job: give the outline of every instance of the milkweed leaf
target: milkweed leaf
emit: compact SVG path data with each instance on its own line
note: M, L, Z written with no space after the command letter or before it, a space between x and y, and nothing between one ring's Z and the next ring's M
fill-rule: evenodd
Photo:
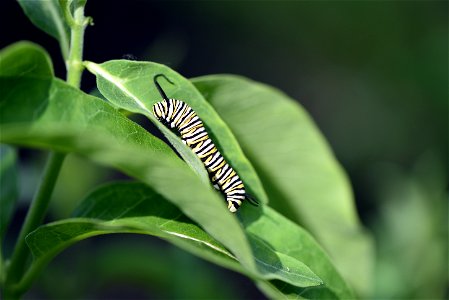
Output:
M153 78L158 74L163 74L172 81L174 85L165 82L161 79L162 86L169 98L174 98L184 101L191 106L203 121L211 137L227 160L240 176L250 192L261 202L266 203L267 198L259 179L253 168L241 150L232 133L227 126L189 81L176 72L165 66L157 63L118 60L106 62L102 64L86 63L87 68L97 76L97 85L101 93L112 103L120 108L143 114L151 120L167 138L188 164L200 175L204 182L209 182L208 176L202 163L189 147L183 144L181 140L155 118L152 112L152 105L162 100L153 82Z
M18 2L31 22L36 26L59 41L60 47L64 58L68 57L69 50L70 32L69 27L64 19L62 9L58 0L33 1L27 0L18 0Z
M352 192L347 176L333 154L328 144L306 111L292 99L277 89L242 77L230 75L212 75L193 79L192 82L230 127L261 178L273 206L282 213L303 226L313 234L333 258L338 269L361 294L367 293L371 283L370 277L373 263L373 246L371 238L361 225L357 215Z

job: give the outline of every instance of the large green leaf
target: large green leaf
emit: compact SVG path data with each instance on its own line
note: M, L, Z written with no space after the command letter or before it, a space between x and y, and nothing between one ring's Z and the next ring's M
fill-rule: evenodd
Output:
M316 285L321 283L320 279L313 275L312 271L300 261L289 257L280 252L275 252L259 243L252 243L253 249L247 244L245 235L233 214L229 213L223 202L209 186L203 184L190 170L186 165L170 152L148 147L144 149L132 140L126 142L127 133L121 141L117 135L118 129L114 137L110 137L111 132L97 131L95 126L86 127L86 121L98 124L117 123L120 117L118 113L114 119L106 117L106 122L102 121L101 111L98 119L82 100L69 94L67 89L79 92L59 81L54 81L47 108L48 114L43 114L39 120L34 122L32 128L25 128L20 125L15 126L10 124L2 127L2 141L47 148L58 151L75 152L82 154L98 162L115 167L134 177L144 181L154 187L158 192L181 208L185 214L194 219L222 243L237 257L247 273L267 279L280 279L289 283L304 286ZM88 234L82 230L92 231L90 221L65 228L80 235ZM63 119L56 117L52 111L53 103L57 103L56 108L66 107L74 115L70 117L67 111L63 114ZM64 101L60 99L75 99L83 109L85 120L77 115L78 108L69 101ZM132 137L137 135L134 129L128 131ZM107 104L103 101L97 100L101 104L106 108ZM68 121L76 122L77 126L70 125ZM254 263L253 250L257 257ZM115 228L116 232L121 232L119 228Z
M274 88L241 77L225 75L213 75L194 79L193 83L230 127L244 150L260 175L272 204L282 212L311 231L329 252L339 270L361 294L366 294L371 282L370 278L372 270L372 246L370 238L364 231L357 216L352 193L347 177L335 158L327 143L307 113L289 97Z
M158 236L213 262L248 275L246 271L240 267L233 255L186 217L174 206L169 203L147 186L139 183L119 183L105 186L91 194L80 206L74 215L77 219L64 220L43 226L28 236L27 241L34 255L34 264L44 264L60 251L77 241L96 235L124 232L146 234ZM255 211L247 211L251 216L247 223L259 265L267 265L269 256L278 255L278 265L272 263L267 267L274 273L266 278L289 278L294 280L295 284L316 285L317 278L293 257L299 257L314 264L314 268L327 278L326 286L304 289L276 281L268 282L259 281L259 285L263 285L278 295L309 295L332 295L339 298L345 298L353 296L345 284L335 271L324 253L309 235L294 224L267 207L263 214L256 218ZM282 233L273 235L277 227L283 228ZM283 241L287 241L286 245L280 245ZM276 276L277 272L283 276ZM261 251L257 248L266 248ZM297 273L298 268L303 269Z
M15 122L21 122L31 118L36 117L40 110L44 109L46 104L45 100L48 95L48 87L50 83L50 79L53 75L52 64L48 55L41 47L29 42L19 42L5 48L0 51L0 75L2 79L0 82L0 91L2 91L2 96L0 99L0 120L2 123ZM27 84L27 80L39 81L39 84L31 85ZM10 97L19 98L22 101L16 101ZM29 97L30 93L34 97Z
M152 189L141 183L116 183L104 186L93 192L82 202L73 215L74 218L48 224L31 233L27 238L27 242L34 256L34 264L43 265L51 259L58 253L75 242L97 235L115 233L137 233L158 236L199 255L227 267L245 273L236 258L227 249L189 219L175 206L166 200Z
M46 105L37 106L38 110L29 116L28 124L24 126L11 124L2 126L2 141L38 146L51 146L54 150L67 152L76 151L96 157L101 161L110 163L129 174L150 183L159 192L182 208L184 212L202 225L208 231L224 243L239 259L242 263L255 270L251 251L242 230L235 217L229 213L224 202L208 184L201 183L198 179L167 145L124 117L102 100L86 95L58 80L54 80L49 84L28 79L20 81L21 91L15 95L22 97L33 98L33 94L26 95L26 91L33 92L35 86L48 86L47 97L41 99ZM22 101L12 93L4 103L4 108L12 115L24 115L10 109L6 104ZM7 78L8 85L12 86L14 82ZM190 198L195 194L195 202ZM140 153L134 156L133 151ZM102 155L96 155L96 150ZM12 104L12 108L19 108ZM25 121L22 117L21 124ZM0 83L4 78L0 78Z
M112 103L118 107L130 111L144 114L159 128L188 164L202 177L205 182L209 181L207 174L202 163L189 147L183 144L180 139L154 117L151 107L157 102L162 100L153 82L154 75L165 74L175 85L160 81L168 97L185 101L194 109L203 121L208 131L223 155L238 173L248 188L249 192L262 202L267 202L265 193L258 177L253 168L244 155L230 130L217 114L188 80L166 66L154 63L120 60L111 61L99 65L90 62L86 63L87 68L97 76L97 85L101 93Z
M62 9L58 0L18 0L18 2L32 23L39 28L59 41L61 50L64 58L68 57L69 50L70 30L64 19Z
M31 77L37 80L48 78L53 76L53 70L50 58L46 52L39 46L26 41L22 41L11 45L5 48L0 51L0 77L6 78L0 82L0 91L2 91L2 96L0 99L0 123L6 123L12 118L16 120L22 120L22 115L18 114L11 116L6 106L15 111L20 110L25 111L26 114L30 114L36 107L29 110L23 106L41 105L40 99L41 91L46 89L40 89L34 90L38 99L38 103L32 101L34 99L24 98L25 102L18 103L13 101L7 102L11 94L9 92L11 88L16 88L15 94L21 93L21 85L9 86L10 81L8 77L22 78L22 79ZM2 144L0 147L0 242L12 215L15 202L18 196L18 188L16 164L16 153L13 148Z
M27 41L20 41L9 46L1 50L0 55L0 76L43 77L48 77L53 76L53 69L51 60L49 56L42 47Z
M75 242L96 235L125 232L146 234L160 237L214 262L242 273L249 275L238 263L235 257L219 243L184 215L176 207L165 200L150 188L140 183L118 183L103 187L93 193L83 202L74 215L77 218L57 222L43 226L28 236L27 242L31 249L37 265L43 265L60 251ZM294 285L305 286L313 286L321 284L321 280L302 263L296 259L283 257L283 253L278 253L270 249L266 249L261 252L257 260L261 270L266 271L264 278L269 279L281 279ZM279 255L277 265L268 259L275 254Z
M122 116L103 101L86 95L58 80L53 80L49 88L47 104L43 113L37 118L30 116L30 125L9 123L1 127L2 133L2 141L48 148L58 151L76 152L87 156L94 160L120 169L130 175L140 179L151 185L161 194L181 208L185 214L198 222L238 258L239 263L244 267L246 273L268 279L277 278L290 283L303 286L316 285L322 283L303 262L280 256L275 262L276 253L267 248L257 252L260 257L255 264L250 245L246 243L246 238L234 215L229 213L223 202L209 186L201 183L185 164L171 152L167 146ZM71 226L66 230L83 233L83 228L92 226L89 221ZM21 78L30 85L42 84L48 86L45 82ZM44 264L52 256L46 256L37 264ZM285 271L283 265L287 265L292 271ZM12 93L8 98L17 100ZM10 81L9 86L13 87L14 81ZM102 130L98 128L99 124L103 125ZM31 92L33 89L23 87ZM304 275L298 276L297 272ZM142 141L152 141L147 143ZM165 147L165 151L160 150Z
M14 211L14 206L18 196L17 166L16 164L17 158L15 149L9 146L5 145L0 145L0 242L2 241L7 227Z
M271 240L281 232L285 232L284 238L292 241L313 240L303 231L298 237L298 232L283 229L284 225L280 221L268 230L260 231L255 228L248 238L234 215L229 213L222 199L211 189L209 184L205 184L171 151L169 147L126 118L103 101L85 94L59 80L28 77L0 76L0 82L9 92L8 97L2 98L2 108L12 116L8 119L0 121L1 141L59 151L79 153L99 163L116 168L146 183L163 198L175 204L186 217L205 229L204 235L212 237L238 260L240 269L257 279L259 287L271 295L296 297L300 294L327 295L332 294L342 299L351 293L345 287L340 294L331 281L328 289L326 280L318 289L309 287L301 288L293 286L309 286L319 284L320 280L315 280L313 261L307 262L282 249L273 248ZM73 242L89 232L98 230L98 222L114 222L89 218L78 218L64 228L77 236ZM240 215L247 227L251 223L261 222L265 218L267 207L257 209L251 206L242 206L243 211ZM222 251L204 251L204 249L192 246L188 250L200 256L231 268L237 265L218 260L220 256L225 257ZM338 275L330 262L316 243L312 242L308 251L327 263L327 276L335 273L330 278ZM43 265L62 248L69 244L65 244L60 248L48 248L39 263ZM115 225L118 232L126 225L127 230L135 231L137 226L142 226L142 221L134 219L132 223ZM30 97L37 105L32 109L15 105ZM178 238L185 240L184 236L178 236L170 242L181 243ZM105 210L110 212L109 200ZM262 279L281 279L268 282ZM36 94L35 90L43 90L42 94ZM187 249L187 242L179 245ZM316 270L323 272L319 264ZM21 116L17 121L13 116ZM253 218L251 212L260 219ZM183 232L186 237L190 232ZM38 240L46 242L44 238Z
M317 293L326 298L347 298L354 297L350 289L342 278L334 268L327 255L313 238L303 229L278 213L274 210L268 207L264 207L262 211L251 210L246 207L242 209L245 217L242 221L246 229L247 234L251 243L255 241L263 241L270 248L280 253L284 256L293 257L300 260L309 266L324 282L325 286L318 289L314 289L313 294ZM297 289L290 286L286 286L280 290L287 294L288 292L297 293ZM334 295L329 297L323 295ZM312 290L306 293L312 293Z
M113 162L115 166L151 184L157 191L176 204L190 217L199 223L210 233L219 240L238 257L240 262L250 270L257 271L250 249L240 225L233 215L229 213L224 202L210 186L201 182L171 150L168 146L122 115L105 102L97 98L87 95L57 79L45 78L36 78L19 73L16 77L10 76L0 76L0 84L2 90L9 91L6 96L1 98L2 116L2 141L38 146L52 146L54 150L67 152L76 151L96 157L95 151L106 150L98 160ZM142 153L133 157L133 150ZM42 138L31 138L41 134ZM190 198L195 195L195 202Z
M238 237L238 229L231 232L222 224L233 225L222 216L234 217L227 210L221 201L217 198L218 204L214 209L211 200L216 195L202 184L194 174L182 164L178 164L168 156L157 155L158 152L150 149L143 151L137 147L130 147L123 144L115 145L121 141L110 137L111 132L105 132L101 135L97 135L92 129L87 131L79 126L75 129L59 120L52 122L48 120L39 127L35 122L34 129L25 131L20 127L4 126L2 138L6 141L28 145L80 153L98 162L121 169L130 175L140 179L151 185L162 194L182 208L194 218L197 212L185 208L189 204L209 215L209 221L228 233L232 233L231 238ZM307 269L302 261L288 254L268 246L272 237L278 234L284 225L280 224L269 231L259 232L257 238L250 237L257 265L256 271L250 267L246 266L246 262L239 258L239 262L243 264L246 273L255 274L267 279L276 278L283 278L284 284L278 284L266 283L271 289L280 293L279 289L289 287L284 282L290 282L300 285L315 285L319 283ZM69 232L73 232L78 236L73 240L67 241L67 245L85 235L98 230L96 221L91 219L71 220L80 223L64 224L64 228ZM240 255L245 259L249 259L237 246L246 247L242 242L239 246L236 240L229 242L223 233L208 230L218 239L222 239L222 244L230 244L224 249L231 249L234 256ZM126 222L119 224L113 224L115 232L123 232L123 226L131 227L133 232L143 225L137 219L130 223ZM188 249L203 257L230 268L234 269L231 264L218 261L216 250L212 259L204 250L195 249ZM39 264L44 264L62 248L47 249L49 256L43 257ZM107 119L96 118L87 112L87 118L109 127ZM116 206L111 200L102 206L109 212ZM207 192L212 194L207 196L209 203L201 205L201 197ZM294 232L285 239L301 241L297 234ZM212 226L200 218L196 217L206 230ZM319 245L307 250L320 256ZM330 266L329 273L337 274L326 257L321 256ZM137 126L128 132L134 132L134 136L139 135L134 131L142 129ZM118 113L113 122L121 122ZM250 206L246 206L246 210L257 210ZM62 107L72 108L65 103ZM222 251L218 251L219 256L223 256ZM66 114L66 120L72 119ZM188 236L188 232L184 232L183 236ZM294 293L299 291L292 287ZM105 102L97 101L106 106ZM49 107L55 102L51 101ZM142 227L138 230L142 233ZM121 206L125 209L130 208Z

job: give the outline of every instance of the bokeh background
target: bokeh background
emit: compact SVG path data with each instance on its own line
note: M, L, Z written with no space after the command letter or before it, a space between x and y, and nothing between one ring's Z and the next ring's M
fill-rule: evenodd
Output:
M351 179L358 211L365 226L374 235L376 246L375 278L370 298L448 298L448 253L447 249L448 209L448 1L129 1L97 1L87 2L86 15L93 16L95 25L86 30L85 59L97 62L121 58L156 61L167 65L188 77L220 73L239 74L280 88L306 108L324 134ZM237 274L211 265L154 238L131 236L111 236L85 241L66 251L53 262L28 297L53 298L129 298L219 298L228 299L263 298L250 281ZM74 206L94 184L120 176L76 157L70 157L66 162L54 197L65 197L64 203L54 201L51 210L51 219L67 217ZM64 77L64 67L57 42L33 26L15 1L7 0L0 3L1 47L22 39L34 41L44 46L53 57L57 76ZM21 205L9 236L12 241L39 179L45 156L42 152L20 150ZM86 73L83 78L83 89L89 92L95 88L94 77Z

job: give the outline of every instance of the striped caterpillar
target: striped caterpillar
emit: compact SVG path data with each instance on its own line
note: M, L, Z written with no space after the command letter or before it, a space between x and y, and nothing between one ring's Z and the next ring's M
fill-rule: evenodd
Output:
M190 147L203 163L209 175L211 181L214 188L221 192L228 204L228 209L232 212L236 212L241 205L243 200L249 199L251 203L257 205L257 202L246 193L244 185L237 173L226 161L210 138L204 126L202 121L193 109L183 101L168 98L157 81L158 77L162 76L168 81L173 84L164 74L159 74L154 77L154 83L163 100L154 104L152 108L154 116L167 127L176 131L181 138L184 144Z

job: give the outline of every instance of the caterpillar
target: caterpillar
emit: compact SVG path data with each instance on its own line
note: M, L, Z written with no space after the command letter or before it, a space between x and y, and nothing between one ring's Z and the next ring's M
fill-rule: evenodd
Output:
M154 76L153 80L156 87L163 100L154 104L152 110L155 117L163 124L167 127L175 131L180 136L183 143L190 147L203 163L208 173L213 186L217 190L224 196L227 202L228 208L231 212L236 212L244 200L248 199L252 204L257 205L256 201L246 193L244 185L236 171L228 164L211 139L204 126L202 121L193 109L183 101L175 99L168 99L157 80L158 77L164 77L169 83L173 84L164 74L159 74Z

